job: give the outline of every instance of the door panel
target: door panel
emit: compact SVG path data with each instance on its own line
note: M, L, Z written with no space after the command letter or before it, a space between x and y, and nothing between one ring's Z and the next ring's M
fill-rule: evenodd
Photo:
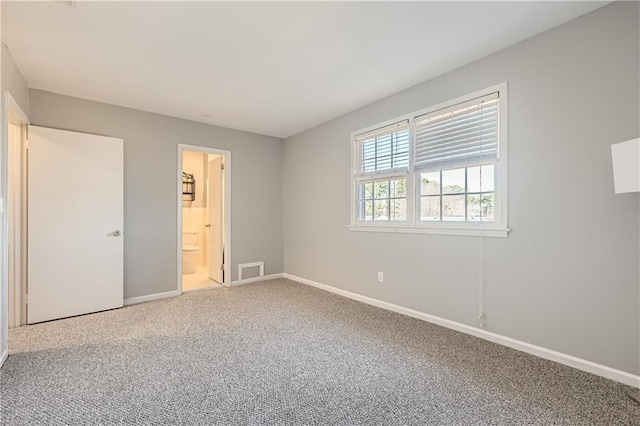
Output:
M208 218L209 222L208 253L209 277L213 280L219 283L223 283L223 274L221 268L223 261L223 227L222 212L223 208L222 195L222 160L223 156L218 156L209 162L208 191Z
M120 307L123 302L123 140L119 139L39 127L29 126L28 148L28 324Z

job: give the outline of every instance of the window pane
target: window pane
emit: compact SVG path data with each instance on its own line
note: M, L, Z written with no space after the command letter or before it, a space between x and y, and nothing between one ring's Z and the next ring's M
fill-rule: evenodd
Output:
M376 148L375 139L371 139L363 141L362 146L362 159L361 172L368 172L375 171L375 162Z
M405 130L394 134L393 147L394 156L392 168L396 168L407 167L409 158L409 131Z
M358 188L358 198L359 200L368 199L372 199L373 197L373 182L367 182L365 183L361 183Z
M473 167L469 167L467 170L467 180L468 192L473 193L481 192L480 166Z
M368 182L363 185L364 189L362 194L362 198L367 199L372 199L373 197L373 182Z
M378 199L385 198L389 198L389 182L390 181L387 180L383 181L376 181L374 184L374 190L375 198Z
M474 194L472 195L468 195L467 200L467 221L473 221L480 222L481 209L480 205L481 201L481 194ZM479 167L478 169L478 176L479 174Z
M395 199L391 201L391 221L406 221L406 199Z
M465 195L451 195L447 196L442 196L442 221L465 221Z
M389 220L389 200L374 200L374 221L385 221Z
M406 197L406 179L404 178L402 179L394 179L390 181L391 187L390 191L392 199L393 198L397 198Z
M377 159L376 170L391 169L392 138L392 134L388 134L376 138L377 144Z
M421 173L421 195L440 194L440 172L434 172L432 173Z
M378 156L389 155L391 154L392 146L392 134L386 134L376 138L377 146Z
M481 195L481 216L483 222L494 222L494 193L486 193Z
M465 193L465 168L461 168L457 169L443 170L442 173L442 194L448 194Z
M433 221L440 221L440 196L430 196L428 197L421 197L421 209L420 220Z
M364 137L358 141L360 153L360 172L363 173L409 167L409 160L410 132L408 128L399 129L399 125L409 124L407 119L402 123L397 123L389 128L389 132L383 131L375 136Z
M391 169L391 155L386 155L384 156L378 157L377 160L376 170L382 170Z
M490 164L481 166L481 184L482 188L481 188L483 192L494 192L494 179L495 181L494 172L494 164Z
M365 201L361 202L361 220L369 221L373 220L373 201Z

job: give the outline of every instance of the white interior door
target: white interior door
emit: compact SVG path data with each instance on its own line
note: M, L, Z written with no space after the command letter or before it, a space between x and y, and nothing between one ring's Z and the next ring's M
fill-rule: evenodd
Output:
M209 277L213 280L219 283L223 283L223 273L222 269L223 261L223 190L223 182L222 175L224 171L222 165L223 156L216 156L213 160L209 161L208 174L208 218L209 222L208 243L208 255Z
M27 323L33 323L120 307L123 302L123 140L119 139L39 127L30 125L28 135L28 309Z

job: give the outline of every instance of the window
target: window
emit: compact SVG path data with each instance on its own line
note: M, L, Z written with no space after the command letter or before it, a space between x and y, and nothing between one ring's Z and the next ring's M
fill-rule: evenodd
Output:
M372 128L352 133L354 158L353 167L353 212L351 229L393 232L420 232L441 234L507 236L506 185L506 83L433 107L422 110Z
M409 121L405 120L400 122L356 136L356 144L358 148L358 170L355 177L357 192L358 222L405 222L407 218L407 174L409 163Z

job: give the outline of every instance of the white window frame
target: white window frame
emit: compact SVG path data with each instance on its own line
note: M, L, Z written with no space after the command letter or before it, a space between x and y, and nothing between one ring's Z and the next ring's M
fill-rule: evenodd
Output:
M352 134L353 140L352 146L353 150L352 157L353 161L352 168L352 198L354 202L353 209L353 223L362 226L375 228L383 223L385 227L394 226L406 226L413 222L412 209L410 203L413 203L414 184L409 173L409 167L393 168L368 172L360 172L360 162L362 155L361 150L362 146L356 139L366 133L375 133L377 130L401 124L405 121L407 122L406 127L409 132L409 141L413 137L411 124L407 119L395 121L385 122L380 125L373 126L364 132L359 132L355 135ZM407 195L406 200L407 216L405 221L393 221L389 220L383 221L366 221L357 219L359 210L358 186L364 181L388 180L406 178L406 191ZM411 142L409 142L408 164L410 165L413 160L413 155Z
M504 82L499 84L435 105L358 130L351 133L351 167L350 184L351 188L350 231L405 233L416 233L446 235L481 236L507 238L510 230L508 225L508 83ZM420 170L414 170L415 123L414 118L473 99L488 95L497 91L500 97L499 134L499 151L498 158L494 163L494 222L459 222L423 221L419 220L420 202ZM355 139L360 135L409 119L409 169L400 173L394 169L375 174L375 178L407 176L407 220L403 222L389 221L358 221L358 184L360 172L360 145Z

